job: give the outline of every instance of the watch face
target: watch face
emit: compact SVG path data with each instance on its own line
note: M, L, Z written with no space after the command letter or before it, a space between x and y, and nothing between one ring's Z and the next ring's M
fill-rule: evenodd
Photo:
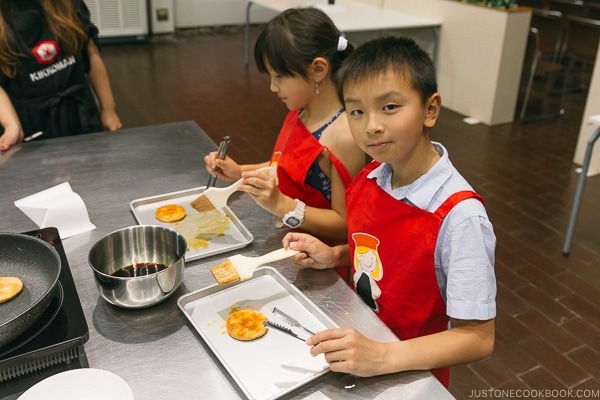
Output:
M293 216L290 217L285 220L286 225L287 225L291 227L296 227L300 225L301 221L297 218Z

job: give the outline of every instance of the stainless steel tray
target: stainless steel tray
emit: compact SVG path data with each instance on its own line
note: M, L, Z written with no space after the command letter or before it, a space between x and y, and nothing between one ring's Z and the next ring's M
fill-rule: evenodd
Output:
M139 224L159 225L168 227L176 230L182 234L188 242L188 250L184 260L189 261L245 247L253 241L254 237L235 215L230 208L226 206L222 209L211 213L220 213L229 217L231 226L221 235L212 235L203 228L203 213L199 213L191 207L190 203L205 191L206 187L199 187L190 189L137 199L130 202L130 207L136 219ZM173 223L165 223L157 220L154 214L157 208L167 204L177 204L182 206L186 209L187 215L182 221ZM194 239L199 236L208 239L202 242L202 246Z
M215 285L181 296L178 300L179 307L243 392L248 398L256 400L267 400L279 398L330 371L323 356L314 357L309 354L310 348L302 341L285 333L272 328L261 338L251 341L244 342L233 339L226 333L225 322L232 311L242 308L252 308L261 312L271 320L282 321L274 316L272 310L276 307L298 320L303 326L314 332L337 327L316 305L272 267L262 267L257 270L252 279L227 285Z

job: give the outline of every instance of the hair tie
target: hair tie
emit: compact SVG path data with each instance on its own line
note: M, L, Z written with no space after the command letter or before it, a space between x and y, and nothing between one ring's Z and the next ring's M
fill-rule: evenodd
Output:
M345 37L341 36L339 36L337 47L337 51L340 52L345 51L347 47L348 41Z

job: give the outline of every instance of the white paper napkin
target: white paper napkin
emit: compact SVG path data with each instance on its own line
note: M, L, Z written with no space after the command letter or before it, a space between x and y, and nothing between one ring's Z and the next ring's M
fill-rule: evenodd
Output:
M74 193L68 181L58 185L21 199L14 202L15 205L41 228L54 227L58 229L61 239L64 239L78 234L96 229L95 225L91 223L85 204L80 196L75 191Z

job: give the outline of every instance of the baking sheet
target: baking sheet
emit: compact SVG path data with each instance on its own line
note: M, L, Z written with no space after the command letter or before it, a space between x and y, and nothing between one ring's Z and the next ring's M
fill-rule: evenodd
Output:
M283 322L271 312L275 306L296 319L308 329L314 332L337 327L318 307L293 285L288 282L281 274L271 267L262 267L257 270L252 279L227 285L215 285L180 297L177 302L181 310L248 398L258 400L276 399L330 371L323 355L316 357L309 355L310 348L303 341L272 328L261 338L247 342L235 340L226 333L225 321L232 311L243 308L252 308L265 314L272 321Z
M245 247L253 241L253 236L235 215L229 207L207 213L199 213L189 204L204 192L205 186L186 190L137 199L130 202L130 207L138 223L144 225L161 225L176 230L184 236L188 243L188 250L185 256L185 262ZM186 209L187 215L182 221L171 223L165 223L155 219L155 212L157 208L168 204L178 204ZM221 235L213 235L207 231L204 222L214 213L228 216L231 222L229 228ZM202 242L200 247L195 239L197 235L208 240Z

